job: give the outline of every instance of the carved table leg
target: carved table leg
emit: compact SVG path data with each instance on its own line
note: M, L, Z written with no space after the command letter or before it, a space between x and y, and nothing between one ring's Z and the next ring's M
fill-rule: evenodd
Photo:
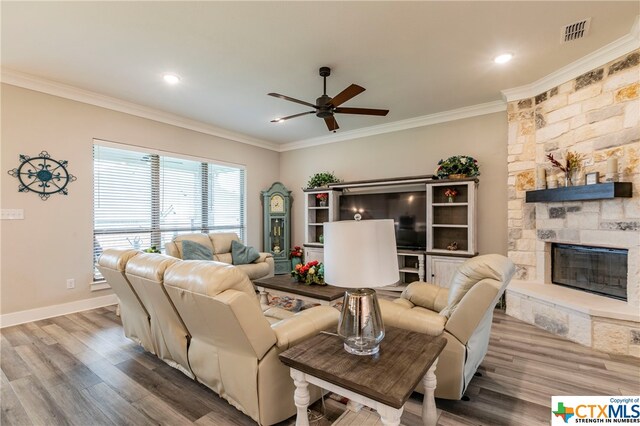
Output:
M435 426L437 423L437 412L434 395L434 390L435 392L437 382L436 380L435 371L438 359L436 359L423 378L424 392L422 415L423 422L425 426Z
M296 388L294 394L294 399L297 409L296 426L309 426L307 410L310 400L310 395L308 389L308 383L305 379L304 373L293 369L291 369L290 374L294 381Z
M399 426L401 417L404 407L397 409L391 407L385 406L378 406L377 411L380 416L381 421L383 425L388 426Z
M268 295L269 293L264 289L262 289L259 294L260 298L260 304L263 305L267 305L269 304Z

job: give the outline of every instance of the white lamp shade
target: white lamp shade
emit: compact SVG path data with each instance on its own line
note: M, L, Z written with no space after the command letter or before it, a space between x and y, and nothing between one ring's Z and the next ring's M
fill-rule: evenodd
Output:
M351 288L366 288L381 287L396 284L399 280L399 275L394 223L392 219L381 220L343 221L324 223L324 258L325 282L333 286Z

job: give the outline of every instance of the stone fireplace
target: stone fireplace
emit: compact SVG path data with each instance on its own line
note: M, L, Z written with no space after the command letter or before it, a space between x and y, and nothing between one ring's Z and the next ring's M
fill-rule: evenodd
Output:
M640 65L640 51L635 51L536 96L508 102L508 186L509 190L508 215L509 238L508 255L516 265L516 274L506 293L508 314L587 346L606 352L640 357ZM568 150L583 154L581 174L599 171L602 180L606 171L608 158L617 157L620 180L633 183L632 197L582 201L525 203L526 192L536 189L537 168L546 167L548 176L557 173L546 158L550 152L557 159L562 159ZM573 265L557 267L557 260L572 261ZM579 247L594 247L590 254ZM599 261L599 266L589 264Z

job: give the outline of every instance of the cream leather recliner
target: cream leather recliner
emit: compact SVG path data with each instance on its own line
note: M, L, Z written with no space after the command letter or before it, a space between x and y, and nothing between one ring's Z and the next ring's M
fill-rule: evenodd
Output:
M272 309L263 313L250 280L235 267L218 262L200 261L182 261L174 264L165 272L164 287L192 336L188 354L191 367L197 379L261 425L271 425L293 416L296 412L293 395L295 387L288 368L279 361L278 354L297 343L316 334L324 329L336 327L339 313L336 309L326 306L319 306L294 314L287 311ZM320 389L310 386L311 402L320 397Z
M194 378L187 355L188 344L191 337L189 332L182 319L178 314L175 307L166 293L163 283L165 272L170 266L181 261L175 258L160 254L141 253L129 260L126 265L126 276L140 298L151 318L151 334L156 355L162 360L173 367L178 369L188 376Z
M155 349L151 335L150 316L140 299L128 280L125 275L125 267L129 260L141 253L139 250L124 250L108 249L103 252L98 261L97 267L118 298L120 307L120 314L125 336L138 343L146 350L155 354Z
M462 397L488 349L494 307L514 274L515 268L513 263L503 255L491 254L474 257L464 262L453 275L449 288L422 282L414 282L405 289L400 298L392 301L380 300L384 324L432 335L443 334L448 343L440 355L436 370L437 385L435 395L439 398L458 400ZM423 392L421 384L416 391Z
M182 240L188 240L200 244L210 249L213 254L213 260L229 264L232 264L231 245L233 240L240 241L236 233L211 233L207 234L197 233L192 234L185 234L177 236L170 242L165 244L165 254L182 259ZM265 278L274 276L274 260L271 253L265 253L261 252L259 258L251 264L241 265L234 265L242 271L247 274L250 280Z

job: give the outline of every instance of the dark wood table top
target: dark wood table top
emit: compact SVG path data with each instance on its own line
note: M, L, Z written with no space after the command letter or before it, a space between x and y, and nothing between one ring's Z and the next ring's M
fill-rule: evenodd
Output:
M298 282L289 275L277 275L273 277L255 280L253 281L254 285L262 287L290 293L297 295L305 296L325 301L331 301L344 297L345 289L329 285L306 285Z
M446 345L446 339L440 335L436 337L392 327L385 327L385 337L381 343L379 354L372 356L361 356L350 354L344 350L343 341L339 336L321 333L287 350L279 355L281 362L290 367L398 409L403 406L415 388Z

